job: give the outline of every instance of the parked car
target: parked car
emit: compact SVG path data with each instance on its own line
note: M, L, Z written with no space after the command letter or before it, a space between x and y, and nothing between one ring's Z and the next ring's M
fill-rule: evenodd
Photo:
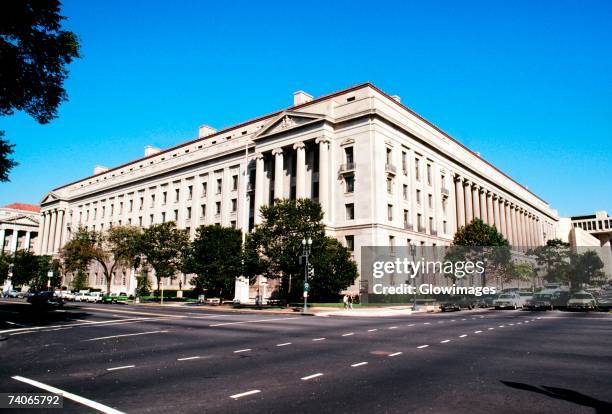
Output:
M88 293L81 292L77 292L74 296L74 301L79 302L87 302Z
M14 289L12 289L5 293L5 297L16 298L23 298L25 297L25 293Z
M488 294L486 295L482 295L481 297L477 298L477 307L482 308L489 308L494 306L494 302L497 298L497 294Z
M494 302L494 306L496 310L503 309L516 309L520 307L520 298L518 294L514 293L502 293Z
M593 295L584 291L573 294L567 303L567 310L583 310L585 311L594 310L597 308L597 303Z
M111 293L108 295L103 295L101 299L102 303L127 303L129 299L129 297L126 292L122 292L118 293L114 292L116 293Z
M41 291L32 294L28 297L27 301L34 306L39 307L62 307L64 303L61 297L52 291Z
M75 294L74 294L69 290L65 290L61 291L57 291L57 293L61 296L64 301L71 301L75 300Z
M552 298L552 294L542 293L535 293L531 299L527 300L523 307L524 309L529 310L553 310Z
M102 300L102 296L103 296L101 292L91 292L87 295L86 300L86 301L90 303L94 303L101 302Z
M470 296L454 295L456 296L449 296L447 300L442 300L440 307L441 311L458 311L462 309L472 309L477 307L477 298Z
M612 310L612 292L610 293L604 292L597 300L597 307L599 310L603 310L607 311Z
M533 297L533 293L531 292L525 292L521 291L520 293L519 291L519 307L523 308L527 301L528 301Z

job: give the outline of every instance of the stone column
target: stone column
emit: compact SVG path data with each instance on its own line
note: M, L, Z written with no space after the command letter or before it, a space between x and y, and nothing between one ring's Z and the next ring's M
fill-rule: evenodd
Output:
M523 209L518 207L517 212L517 216L518 234L519 246L524 247L526 243L525 242L524 224L523 219Z
M505 238L507 238L506 222L505 213L505 200L501 199L499 201L499 205L500 213L499 211L500 223L500 231Z
M511 222L511 226L512 244L513 247L519 245L518 236L516 218L516 206L514 205L510 205L509 210L509 215Z
M471 183L465 179L464 184L464 197L466 214L465 215L466 224L469 224L473 219L472 197L471 190Z
M462 180L460 177L456 177L455 180L456 209L457 225L457 229L465 225L465 215L464 194ZM411 190L414 195L414 189L411 189Z
M264 190L263 186L264 182L264 157L262 153L255 154L256 166L255 188L254 211L254 218L255 224L260 224L262 220L260 209L263 204L264 196Z
M493 224L498 231L500 231L500 220L499 213L500 215L499 202L499 198L497 195L493 195L493 210L494 222Z
M61 245L61 240L62 232L64 221L64 217L65 211L63 210L59 210L58 212L57 223L57 228L55 233L54 242L54 247L51 253L54 253L60 249Z
M57 210L55 210L51 212L51 220L49 232L47 240L47 247L44 253L42 254L48 254L53 253L55 236L56 230L57 214Z
M30 250L29 244L30 246L31 233L30 231L26 231L26 233L24 243L24 250Z
M284 157L282 148L277 148L272 151L275 160L274 177L274 199L284 199L284 180L283 182L284 174Z
M298 143L294 144L293 148L296 150L296 199L304 198L306 196L305 192L306 184L306 172L305 149L305 145L302 141Z
M47 239L48 241L48 235L50 227L50 220L49 213L44 211L43 216L43 224L41 232L41 234L39 237L39 243L40 249L39 253L42 255L46 253L47 246L48 246Z
M329 203L329 181L330 175L329 150L330 140L326 137L321 137L316 140L319 146L319 175L318 179L319 185L319 202L322 208L324 215L324 222L330 220Z
M10 253L12 253L16 252L17 248L18 236L18 232L20 232L16 229L13 229L13 231L11 239L10 249Z
M480 190L478 186L474 185L471 190L473 199L472 201L473 207L474 217L477 218L482 219L480 207L480 199L479 194Z
M494 221L493 202L493 193L489 192L487 192L486 197L487 217L487 224L491 226L494 225Z
M529 218L530 230L530 243L532 247L535 247L537 244L537 242L535 238L535 227L534 222L535 224L534 215L532 214L531 213Z
M480 188L479 192L480 202L479 200L480 210L480 216L484 223L488 223L487 208L486 190L484 188Z

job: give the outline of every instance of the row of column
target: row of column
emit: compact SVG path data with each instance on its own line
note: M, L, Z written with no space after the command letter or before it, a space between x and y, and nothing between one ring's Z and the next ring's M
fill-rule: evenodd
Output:
M538 216L513 202L505 199L463 177L455 176L455 196L458 228L470 223L475 218L480 219L487 224L495 227L509 242L513 246L526 247L544 245L542 225Z
M329 190L330 168L329 162L330 140L326 137L320 137L314 142L318 145L319 157L319 173L318 177L319 189L319 202L324 213L328 212L329 204ZM295 175L296 199L306 198L307 179L306 146L304 142L299 142L294 144L291 148L295 153L296 166L295 171ZM264 185L264 152L258 152L255 156L255 193L254 204L255 224L260 224L262 219L259 213L262 206L266 204L269 197L266 197ZM270 152L274 158L274 194L275 198L284 198L284 181L285 177L284 164L284 158L287 148L277 147ZM327 214L324 214L325 220L329 220Z
M64 230L65 224L65 211L61 209L53 209L42 213L42 218L39 232L40 236L40 250L41 254L53 254L59 251Z
M9 252L13 253L17 250L19 231L21 231L17 229L13 229L9 245ZM32 236L31 231L24 231L25 235L24 246L24 250L29 250L29 247ZM4 243L6 235L6 229L0 229L0 252L4 251Z

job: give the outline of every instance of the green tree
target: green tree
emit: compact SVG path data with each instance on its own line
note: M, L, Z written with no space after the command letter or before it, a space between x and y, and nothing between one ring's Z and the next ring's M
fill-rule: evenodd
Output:
M39 273L42 260L32 252L27 250L17 250L12 257L12 263L13 267L12 272L13 274L11 282L14 286L30 285L32 281L38 278ZM49 256L42 256L48 260L49 260Z
M572 258L570 277L571 286L575 288L579 288L599 281L604 264L596 251L588 250L581 254L575 254Z
M529 263L520 262L522 263L512 263L511 270L512 278L517 281L517 287L520 286L520 282L532 281L532 289L535 289L535 279L537 274L533 266Z
M57 0L38 1L34 0L7 0L0 3L0 116L13 114L15 110L25 112L36 119L39 123L44 124L56 117L58 108L61 102L67 100L67 95L63 85L68 74L67 67L74 59L79 57L79 43L75 34L62 28L62 21L66 18L60 15L61 3ZM0 182L8 180L8 173L16 164L9 156L12 152L12 146L0 136Z
M481 274L481 285L485 286L487 278L492 279L498 278L504 281L511 279L510 266L511 252L508 242L496 228L485 223L480 219L476 218L465 226L459 228L455 234L453 240L452 245L446 253L445 260L456 262L460 261L483 262L485 271ZM454 275L450 276L455 279Z
M95 263L101 267L106 283L106 289L109 294L116 269L123 267L133 267L138 257L140 242L140 232L138 228L126 226L112 227L106 232L89 231L83 228L79 228L68 243L62 248L60 255L67 271L76 271L87 268L88 265Z
M157 290L159 295L161 279L165 277L173 279L182 269L189 245L189 236L185 231L177 229L174 222L168 222L150 226L144 230L139 248L140 253L145 257L146 263L154 269L157 282Z
M79 269L74 272L74 277L71 284L72 289L78 292L78 291L85 290L88 286L88 276L85 270L86 269Z
M534 256L538 265L545 267L544 279L549 282L568 283L571 271L571 267L570 263L572 254L568 243L565 243L558 239L547 240L546 246L539 246L534 249L527 252L527 254Z
M143 266L138 276L136 276L137 287L136 290L136 296L140 297L142 296L146 296L150 295L151 291L151 283L149 279L147 269Z
M261 274L268 278L281 280L280 289L281 296L290 300L297 300L301 298L304 279L304 266L298 261L302 253L302 239L310 237L313 241L310 259L313 264L315 275L310 282L310 297L314 300L337 296L339 292L354 283L357 276L357 268L347 249L332 238L325 236L325 230L322 222L323 214L320 204L308 199L276 200L273 205L261 207L262 221L248 236L245 247L245 273L251 277Z
M239 229L224 227L217 225L199 226L194 240L191 244L185 263L185 272L197 274L190 282L200 291L207 290L210 294L228 297L233 290L235 278L241 275L242 269L242 234Z
M7 256L0 252L0 284L4 283L8 277L9 270L11 262L8 256Z

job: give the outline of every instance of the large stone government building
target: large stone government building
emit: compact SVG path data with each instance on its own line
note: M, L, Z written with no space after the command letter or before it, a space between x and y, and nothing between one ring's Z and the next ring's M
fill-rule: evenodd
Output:
M559 216L546 202L435 126L400 103L400 98L386 94L371 84L367 83L315 99L303 91L294 93L294 106L218 131L206 126L200 127L198 138L165 150L146 146L144 157L113 168L96 167L93 175L57 188L46 195L41 204L40 253L55 254L79 226L102 231L116 225L147 226L165 221L174 221L193 236L198 225L216 223L248 230L260 222L259 208L278 198L313 198L323 206L327 231L350 248L359 264L359 247L366 245L449 245L457 228L477 217L497 227L514 246L537 246L554 237L554 228ZM125 276L115 278L118 284L127 284ZM91 283L100 286L102 281L92 279Z

